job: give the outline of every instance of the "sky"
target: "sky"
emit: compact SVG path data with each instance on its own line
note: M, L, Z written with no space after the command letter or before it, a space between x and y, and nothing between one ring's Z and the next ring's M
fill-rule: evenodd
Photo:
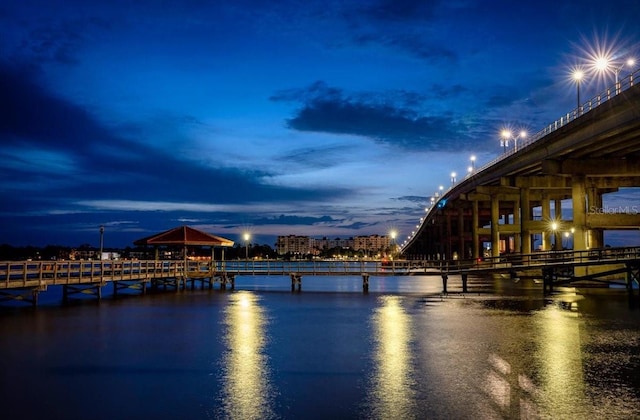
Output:
M360 235L410 234L439 185L449 186L451 173L465 174L473 154L479 167L501 154L499 133L504 126L535 133L575 107L577 90L569 74L578 66L588 70L580 88L585 100L614 82L612 76L587 73L595 55L606 52L614 61L640 54L640 3L635 0L604 1L380 0L265 1L251 0L94 0L9 0L0 4L0 243L22 246L99 244L99 226L104 226L104 247L131 247L134 240L184 224L243 243L243 233L250 232L252 243L274 245L277 235L301 235L345 238Z

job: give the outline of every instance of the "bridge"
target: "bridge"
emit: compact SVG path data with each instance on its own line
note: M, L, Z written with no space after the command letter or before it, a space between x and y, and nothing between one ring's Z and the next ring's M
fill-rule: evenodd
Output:
M178 291L196 287L196 283L200 283L200 288L212 288L217 281L221 290L234 289L236 276L290 276L292 292L301 290L303 276L361 276L364 293L368 291L370 277L423 275L442 277L443 294L448 293L448 279L450 275L457 275L461 278L463 294L468 292L467 282L468 276L507 275L514 280L525 277L543 280L544 293L552 293L554 287L572 283L590 281L608 286L615 285L626 288L632 298L635 284L640 281L640 247L597 249L586 251L557 251L505 256L480 260L405 260L393 261L369 260L317 260L307 261L257 260L205 261L175 260L57 261L18 261L0 262L0 301L17 300L37 305L39 293L46 292L49 287L62 286L64 304L74 295L92 296L101 299L103 288L108 285L113 286L113 295L117 296L123 289L133 289L145 295L147 288ZM577 278L574 271L582 267L601 267L597 274Z
M400 252L408 259L468 259L473 261L486 256L482 244L489 244L489 257L495 259L508 254L530 255L534 251L560 251L564 234L572 245L572 251L579 252L605 248L604 230L640 230L640 202L612 209L603 206L603 196L624 187L640 187L640 87L636 83L640 70L636 70L613 87L587 101L493 161L470 173L462 180L436 196L414 232L402 246ZM576 266L574 277L593 280L596 268L587 264ZM563 219L562 206L571 209L572 219ZM534 242L540 237L540 245L537 250Z

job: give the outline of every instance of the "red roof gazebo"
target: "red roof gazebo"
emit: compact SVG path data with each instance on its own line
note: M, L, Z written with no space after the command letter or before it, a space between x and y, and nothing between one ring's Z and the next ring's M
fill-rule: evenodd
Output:
M232 247L235 243L231 240L204 232L185 225L183 225L163 232L134 241L134 245L139 246L152 246L156 247L163 246L182 246L185 252L185 258L187 246L210 246L212 249L212 259L214 247Z

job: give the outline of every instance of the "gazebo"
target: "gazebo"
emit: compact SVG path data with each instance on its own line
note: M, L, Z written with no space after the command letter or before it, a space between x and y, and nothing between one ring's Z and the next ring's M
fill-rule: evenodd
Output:
M184 256L186 260L188 246L207 246L211 247L212 253L212 261L214 258L214 251L216 247L222 247L222 258L224 261L224 247L232 247L235 243L231 240L204 232L185 225L184 225L163 232L134 241L134 245L139 246L154 246L156 250L156 259L158 259L158 246L169 246L182 247L184 252Z

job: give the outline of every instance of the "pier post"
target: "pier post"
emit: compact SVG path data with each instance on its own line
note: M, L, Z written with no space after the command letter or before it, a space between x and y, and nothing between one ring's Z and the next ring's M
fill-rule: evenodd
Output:
M447 294L447 285L448 275L446 274L442 274L443 289L442 293Z
M467 293L468 291L467 286L468 274L466 273L464 273L461 275L462 279L462 289L463 293Z
M230 285L230 289L233 290L235 290L235 276L233 275L232 274L229 278Z
M368 292L369 288L369 274L365 273L362 274L363 284L363 292Z
M302 276L296 273L292 273L290 274L291 280L291 291L293 292L297 290L299 293L301 290L301 284Z
M32 292L32 306L35 308L37 306L38 300L39 292L37 289L33 289Z
M223 273L220 278L220 290L226 290L227 276L227 274L225 273Z
M554 270L551 268L545 268L542 270L543 280L543 291L544 295L550 294L553 293L553 284Z

